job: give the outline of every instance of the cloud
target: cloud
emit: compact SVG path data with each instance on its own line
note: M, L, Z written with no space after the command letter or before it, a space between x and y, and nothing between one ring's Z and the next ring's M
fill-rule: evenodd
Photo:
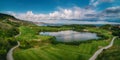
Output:
M114 7L110 7L106 9L102 12L98 15L100 15L104 17L113 17L120 18L120 6L116 6Z
M100 20L104 21L108 20L109 21L111 19L118 19L119 21L120 17L120 6L106 8L106 9L100 12L95 11L97 10L90 9L86 9L78 7L74 6L76 7L68 8L69 9L58 8L58 10L51 12L47 14L42 14L40 13L36 14L31 11L27 11L26 13L16 13L9 11L6 12L16 17L17 18L24 20L26 20L36 22L40 22L51 23L55 23L63 21L62 23L69 23L64 21L68 20L66 21L73 20L98 20L96 21Z
M95 7L99 5L100 4L105 2L110 3L114 2L114 0L90 0L89 6L90 5L91 5Z
M62 24L120 24L119 22L110 22L102 20L103 21L81 21L71 20L73 21L65 20L60 21L62 20L49 20L45 21L41 21L37 22L39 26L41 23L41 22L45 22L42 24L54 24L52 25L56 24L54 25L59 24L57 25ZM39 22L40 22L40 23L39 24Z
M76 7L74 7L67 9L60 8L56 11L46 14L40 14L42 13L38 14L34 14L32 11L28 11L25 13L17 13L11 12L9 11L8 13L13 15L17 18L25 20L35 21L36 19L36 21L39 20L53 20L66 19L76 19L89 18L85 16L88 14L94 14L97 12L94 10L90 9L86 9L78 7L74 6Z

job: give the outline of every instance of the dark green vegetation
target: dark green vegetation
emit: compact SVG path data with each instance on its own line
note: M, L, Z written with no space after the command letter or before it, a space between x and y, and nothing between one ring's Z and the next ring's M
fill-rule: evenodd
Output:
M114 32L112 34L116 36L119 36L115 41L113 46L110 48L106 50L105 50L98 56L97 60L120 60L120 37L119 39L120 35L120 29L119 24L118 26L114 26L110 29Z
M14 36L18 34L19 34L19 32L18 27L22 25L26 25L27 24L28 25L32 23L30 23L24 22L17 19L12 16L5 14L0 13L0 60L5 60L6 54L8 50L12 47L17 44L16 41L16 40Z
M116 26L114 26L110 29L114 32L112 34L116 36L119 36L120 38L120 25Z
M5 60L5 57L7 52L12 46L16 45L16 42L14 36L18 34L19 33L18 30L17 30L15 25L17 25L17 24L13 22L13 24L9 19L8 21L9 16L8 15L0 14L0 60ZM12 16L9 17L14 18Z
M15 45L16 45L16 41L19 41L21 45L20 46L20 47L15 50L13 55L15 60L87 60L92 56L95 51L101 47L108 45L113 36L111 31L114 31L105 27L107 26L98 27L91 25L72 25L54 26L37 26L33 24L30 22L28 22L20 20L17 19L12 16L4 14L0 14L0 45L0 60L5 60L5 56L8 50ZM47 36L39 35L39 32L43 32L50 31L48 32L55 31L61 31L64 30L74 30L79 32L80 31L93 32L98 34L98 36L103 37L98 40L84 41L77 43L79 42L64 43L60 43L55 41L55 37L51 36ZM15 38L16 35L19 34L20 32L20 35L19 36ZM110 28L112 27L110 26L109 26Z

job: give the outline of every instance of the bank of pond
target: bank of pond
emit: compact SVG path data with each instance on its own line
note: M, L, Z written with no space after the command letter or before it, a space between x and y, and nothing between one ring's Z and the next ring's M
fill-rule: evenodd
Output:
M72 30L72 27L44 27L42 26L38 27L34 27L30 26L30 27L23 26L19 28L21 32L21 34L18 38L21 43L20 47L19 48L15 50L14 55L15 60L47 60L59 60L57 59L66 60L88 60L93 54L96 50L103 46L104 46L108 45L112 37L111 33L109 33L109 31L104 29L93 27L89 27L81 28L76 26L77 29L75 31L74 27ZM21 58L22 57L24 58Z

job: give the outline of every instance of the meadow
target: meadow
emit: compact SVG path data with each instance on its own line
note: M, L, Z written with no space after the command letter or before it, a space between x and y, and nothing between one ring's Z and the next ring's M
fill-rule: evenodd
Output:
M87 60L93 55L95 51L104 46L108 45L113 36L119 36L120 32L120 30L119 26L113 26L113 27L110 25L105 25L98 27L94 25L78 25L74 24L72 25L54 26L37 26L31 22L21 20L17 19L10 15L0 13L0 48L0 60L6 60L6 55L7 53L10 49L11 48L17 44L17 40L18 42L19 40L20 44L19 48L15 49L14 52L13 56L15 60ZM62 42L56 42L55 38L56 37L52 36L39 35L40 32L52 32L63 31L65 30L71 30L79 32L92 32L97 34L97 35L102 38L85 41L75 42L66 43ZM98 60L100 59L101 60L108 59L119 60L119 45L120 39L118 38L115 42L113 47L109 49L104 51L98 58ZM19 36L15 37L16 35L20 35ZM107 55L107 59L106 57Z
M74 45L62 43L60 43L54 44L50 42L55 39L51 36L45 36L39 35L39 32L42 31L54 31L69 30L73 28L71 27L47 27L39 26L41 27L29 26L22 26L20 27L19 28L19 29L21 33L21 35L15 40L19 40L21 44L19 48L17 48L14 52L14 56L15 60L87 60L93 55L96 50L104 46L108 45L112 37L113 37L109 31L107 30L94 27L86 27L85 30L86 28L89 32L93 32L98 33L103 36L107 38L103 38L98 40L85 41L84 43L80 43L79 45ZM83 28L78 28L81 29ZM77 31L79 31L78 29Z

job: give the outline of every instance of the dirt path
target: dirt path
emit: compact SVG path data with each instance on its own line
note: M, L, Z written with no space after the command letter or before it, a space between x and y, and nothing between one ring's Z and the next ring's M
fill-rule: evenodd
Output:
M110 43L110 44L96 51L94 54L89 60L95 60L100 53L105 49L107 49L111 47L112 47L113 44L116 37L113 37L113 38Z
M18 40L17 42L18 44L9 50L6 57L7 60L14 60L13 57L13 53L14 49L15 49L20 46L20 42Z
M9 60L14 60L13 55L13 53L14 49L18 48L20 46L20 42L18 41L17 40L17 45L11 48L8 52L6 56L6 59ZM19 34L15 36L15 38L19 36L21 33L21 31Z

